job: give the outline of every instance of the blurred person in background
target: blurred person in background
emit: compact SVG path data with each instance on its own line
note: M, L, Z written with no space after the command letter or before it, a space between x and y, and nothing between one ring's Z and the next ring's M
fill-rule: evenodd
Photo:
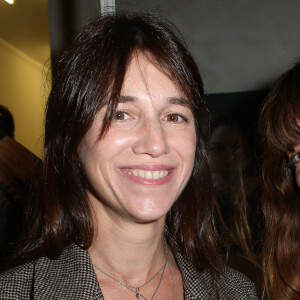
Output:
M250 256L250 251L251 235L247 219L247 209L246 190L244 178L245 165L246 161L241 130L229 115L218 115L212 120L210 128L209 149L212 165L212 172L214 188L216 192L218 202L228 235L231 253L241 253Z
M32 153L20 144L14 140L14 120L10 111L5 107L0 104L0 261L5 259L6 255L12 250L13 244L21 232L21 222L26 204L27 204L32 194L31 190L35 184L38 176L39 168L39 159Z
M224 248L224 253L228 253L228 264L246 275L256 283L258 293L262 294L263 287L262 280L262 271L259 258L260 254L263 228L263 218L259 198L259 180L252 176L247 178L247 169L249 161L245 147L244 135L242 129L235 120L234 116L229 114L217 114L213 116L210 126L209 147L209 152L211 160L213 184L216 195L216 213L218 224L218 228L221 234L226 237L223 244Z

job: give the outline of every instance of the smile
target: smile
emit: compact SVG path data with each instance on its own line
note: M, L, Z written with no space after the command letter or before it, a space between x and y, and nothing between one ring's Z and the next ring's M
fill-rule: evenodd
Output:
M167 176L171 172L167 170L158 170L154 171L135 169L123 169L122 171L127 174L131 176L139 177L147 179L152 180L160 179Z

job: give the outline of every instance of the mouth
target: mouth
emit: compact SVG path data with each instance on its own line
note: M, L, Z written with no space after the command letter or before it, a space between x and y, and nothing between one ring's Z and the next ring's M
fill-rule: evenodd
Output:
M171 170L158 170L154 171L137 169L122 169L123 172L131 176L133 176L143 178L150 180L153 180L160 179L169 175L170 171Z
M124 167L120 169L123 175L130 180L137 183L149 185L158 185L166 183L171 179L173 172L173 168L172 168L165 166L132 166L128 167Z

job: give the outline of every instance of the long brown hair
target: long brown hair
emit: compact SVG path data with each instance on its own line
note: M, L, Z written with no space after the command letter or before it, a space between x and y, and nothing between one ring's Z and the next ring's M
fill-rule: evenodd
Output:
M132 56L138 52L142 53L162 71L170 77L190 101L196 122L197 144L195 163L193 174L184 191L168 213L167 218L168 235L171 246L176 244L184 256L199 270L208 269L215 278L220 274L220 266L217 251L217 241L213 216L213 189L206 149L206 140L204 127L207 111L204 101L203 83L196 65L182 40L171 25L157 17L148 14L130 15L122 13L100 17L90 22L76 38L60 59L55 70L52 89L48 100L45 125L45 138L42 185L42 199L31 210L30 214L34 222L18 256L24 261L44 256L54 257L60 254L67 245L74 242L86 249L92 244L94 229L89 205L87 199L81 163L77 152L79 144L91 125L98 111L103 105L108 104L105 121L100 137L108 130L113 113L117 105L126 70Z
M265 147L264 152L263 175L264 184L263 197L263 206L266 222L266 230L263 251L263 262L268 296L280 300L293 300L300 299L300 191L296 183L294 171L289 165L288 160L288 154L293 152L296 145L300 144L300 128L297 120L300 120L300 62L291 69L285 73L274 83L263 107L261 113L260 125Z

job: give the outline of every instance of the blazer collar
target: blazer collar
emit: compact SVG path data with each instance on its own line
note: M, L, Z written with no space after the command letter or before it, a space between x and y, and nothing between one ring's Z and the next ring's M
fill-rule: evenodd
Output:
M101 291L87 251L80 248L78 245L72 244L64 250L62 254L57 259L41 258L35 262L34 273L34 299L43 300L50 300L57 299L58 295L61 300L71 299L76 300L97 300L104 300ZM185 300L204 299L210 299L213 294L210 275L206 272L198 273L192 265L188 263L184 257L179 252L175 252L175 256L178 266L181 271L183 281L185 296Z
M41 258L35 262L34 279L34 299L47 300L59 299L64 300L70 299L77 300L103 300L103 296L101 292L87 251L74 244L72 244L66 248L63 252L57 259Z

